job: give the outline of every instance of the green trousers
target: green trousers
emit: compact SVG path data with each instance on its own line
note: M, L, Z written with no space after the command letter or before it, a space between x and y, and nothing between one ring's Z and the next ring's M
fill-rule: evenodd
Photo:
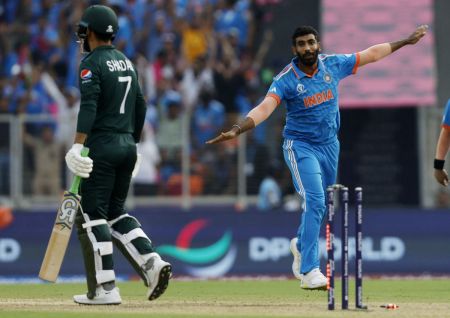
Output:
M82 206L84 213L88 214L91 219L101 219L111 220L116 218L125 213L124 208L130 184L131 176L136 160L136 146L133 138L131 134L104 134L95 134L87 140L86 146L90 148L89 157L94 161L94 166L89 178L83 180L81 186Z
M82 249L85 266L88 289L88 298L94 298L97 285L114 282L115 278L112 255L113 249L113 242L125 256L143 279L146 285L144 266L154 249L150 240L143 231L138 221L126 213L125 204L136 159L136 147L133 137L127 134L94 134L85 145L90 148L89 156L93 159L94 165L89 178L82 181L81 186L81 203L82 209L76 219L78 236Z

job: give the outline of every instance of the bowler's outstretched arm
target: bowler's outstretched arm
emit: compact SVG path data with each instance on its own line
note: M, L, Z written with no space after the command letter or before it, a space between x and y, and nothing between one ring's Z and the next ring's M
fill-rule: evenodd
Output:
M273 96L266 96L263 101L251 110L247 115L244 120L239 123L234 125L230 130L226 132L222 132L219 136L206 142L208 144L212 144L235 138L240 134L255 127L259 124L267 119L277 107L279 103Z
M378 44L370 47L363 51L359 52L360 61L359 62L359 67L363 66L367 64L375 62L380 60L406 45L413 45L417 43L426 33L428 29L428 25L422 25L417 27L415 31L407 38L394 42Z

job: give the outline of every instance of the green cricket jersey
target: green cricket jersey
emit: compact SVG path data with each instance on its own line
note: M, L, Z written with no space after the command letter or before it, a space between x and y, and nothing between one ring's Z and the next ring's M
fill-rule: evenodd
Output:
M80 65L80 75L79 84L81 96L80 110L78 115L77 132L84 133L88 136L99 132L128 133L132 134L136 143L139 142L145 118L146 106L138 81L137 73L134 66L126 56L111 45L104 45L96 48L83 59Z

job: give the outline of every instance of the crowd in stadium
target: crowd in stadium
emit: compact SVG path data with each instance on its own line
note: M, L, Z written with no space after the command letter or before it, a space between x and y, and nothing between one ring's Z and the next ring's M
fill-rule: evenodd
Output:
M135 63L148 105L146 125L139 148L144 157L144 163L135 181L136 194L181 194L181 150L187 140L190 146L191 194L236 194L237 143L230 143L225 146L206 146L205 142L247 113L265 93L275 70L281 66L263 60L270 46L272 34L263 27L271 18L269 9L283 0L128 0L86 1L22 0L1 2L0 13L0 114L46 114L55 118L54 122L28 122L24 130L25 158L26 166L33 167L27 172L33 179L29 191L35 194L53 194L63 187L63 157L68 146L72 144L79 102L78 79L78 65L82 57L75 33L76 26L84 9L91 4L106 4L114 9L119 19L119 31L113 44ZM248 175L250 193L255 193L274 160L260 160L268 154L264 144L265 132L263 127L247 137L247 161L251 166ZM3 135L7 136L7 126L1 124ZM182 131L190 131L188 141ZM61 172L55 172L55 167L61 166ZM6 140L2 147L9 146Z

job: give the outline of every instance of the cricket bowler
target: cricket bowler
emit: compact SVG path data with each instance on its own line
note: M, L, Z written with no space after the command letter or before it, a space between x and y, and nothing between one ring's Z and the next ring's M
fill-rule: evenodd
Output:
M310 289L327 290L327 279L320 270L319 249L319 238L320 228L326 216L326 200L325 195L327 187L336 183L340 145L338 137L340 122L338 86L341 80L357 72L358 68L383 59L406 45L414 45L427 33L428 25L421 25L408 37L399 41L376 44L360 52L349 54L320 54L321 48L318 31L310 26L300 26L292 33L292 51L294 58L274 79L263 101L249 112L246 118L207 143L212 144L235 138L266 120L284 100L286 104L286 122L283 133L284 141L282 147L285 161L291 172L293 184L302 201L302 214L296 237L292 239L290 247L294 257L292 268L295 277L299 279L301 288Z

